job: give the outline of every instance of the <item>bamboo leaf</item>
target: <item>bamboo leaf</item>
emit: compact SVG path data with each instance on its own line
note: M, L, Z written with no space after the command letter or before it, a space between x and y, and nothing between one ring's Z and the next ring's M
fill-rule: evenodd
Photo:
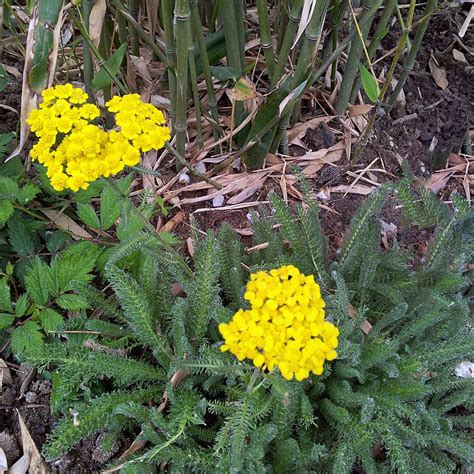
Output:
M127 44L122 44L104 63L93 79L92 84L95 90L103 89L107 87L111 84L118 72L125 55L127 48Z
M221 82L232 81L236 82L240 78L241 74L240 70L234 67L224 66L211 66L211 70L212 74L217 80Z
M378 97L379 93L377 82L375 78L367 69L364 65L360 63L359 66L359 70L361 77L362 85L365 92L367 96L372 102L376 102Z

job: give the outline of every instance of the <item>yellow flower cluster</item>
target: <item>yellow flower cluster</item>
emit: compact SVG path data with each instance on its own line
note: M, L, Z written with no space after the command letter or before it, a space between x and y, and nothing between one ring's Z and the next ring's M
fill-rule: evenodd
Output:
M339 329L325 319L325 303L321 296L319 285L315 281L313 275L305 276L296 267L289 265L266 272L262 271L252 274L243 297L251 303L251 310L240 309L229 324L219 324L219 330L226 342L221 348L222 352L229 351L240 360L247 358L252 359L255 366L271 371L277 366L285 379L290 380L294 377L299 381L308 378L311 372L320 376L323 372L323 364L325 360L331 361L337 357L336 349L338 345Z
M119 172L126 167L138 164L140 160L140 153L154 149L160 149L170 137L170 131L166 126L163 114L153 106L142 102L136 93L114 98L106 104L109 111L117 113L117 124L121 129L107 132L92 122L101 116L98 107L87 102L88 95L79 88L75 88L72 84L64 84L44 90L42 94L43 100L39 107L31 112L27 122L40 141L32 147L30 154L33 160L37 160L46 167L46 172L54 189L60 191L68 188L74 191L87 188L90 183L101 177L106 177Z

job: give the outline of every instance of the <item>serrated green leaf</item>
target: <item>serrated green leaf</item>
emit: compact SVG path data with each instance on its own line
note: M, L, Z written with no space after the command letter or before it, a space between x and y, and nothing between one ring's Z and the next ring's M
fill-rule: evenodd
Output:
M58 263L58 275L59 289L62 291L69 291L69 282L74 281L90 282L94 277L92 273L97 259L101 251L98 246L89 242L79 242L66 250L61 256Z
M378 98L379 94L379 90L376 78L367 69L362 63L358 65L362 83L363 88L367 96L372 102L376 102Z
M13 201L16 200L19 192L18 184L12 179L6 176L0 176L0 199L8 199Z
M2 92L10 82L10 77L2 64L0 64L0 92Z
M12 351L17 354L27 351L31 354L42 350L44 345L44 336L41 332L38 323L34 321L27 321L26 323L14 330L11 336L11 343Z
M35 254L36 251L40 244L38 236L36 232L43 224L40 222L35 222L30 219L25 217L19 213L15 213L8 221L7 226L10 245L17 254L21 256L28 257Z
M48 249L51 253L55 253L59 251L64 245L70 237L69 235L62 231L58 230L50 233L45 237L46 245Z
M0 330L4 329L12 325L13 322L15 318L15 316L10 314L4 313L0 313Z
M36 197L36 195L40 193L40 188L34 184L28 183L19 190L17 199L20 204L26 204L31 201Z
M0 227L3 227L11 216L12 216L15 210L13 205L11 201L9 200L3 199L5 200L0 200Z
M28 308L28 294L24 292L17 300L15 306L15 312L16 316L20 317L24 316Z
M46 332L58 330L63 324L64 322L62 315L56 311L50 308L46 308L40 313L39 319L43 328Z
M37 304L44 306L49 301L49 293L46 282L45 276L48 271L49 273L49 268L38 256L33 262L27 272L25 279L25 283L26 289L34 302Z
M100 222L95 210L93 206L89 204L85 203L77 203L77 213L82 222L88 226L92 228L96 229L100 228Z
M10 287L6 277L2 277L0 280L0 311L5 312L13 313L13 309L11 301Z
M89 302L82 296L77 294L71 294L67 293L69 294L64 294L55 299L56 304L63 309L68 310L74 311L78 311L82 309L86 309L90 308Z
M127 49L127 44L122 44L105 62L95 76L92 81L92 85L95 90L103 89L111 84L117 74L119 70Z
M122 201L118 199L116 195L113 190L107 187L102 191L100 205L100 227L102 230L106 230L113 226L116 221L120 215L122 207Z

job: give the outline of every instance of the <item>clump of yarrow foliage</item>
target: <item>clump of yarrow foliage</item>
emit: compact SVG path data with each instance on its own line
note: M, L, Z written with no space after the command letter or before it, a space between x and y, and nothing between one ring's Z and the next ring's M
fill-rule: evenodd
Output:
M407 179L394 186L384 185L371 194L352 219L343 246L334 261L327 260L327 242L321 231L317 205L310 200L292 210L276 195L253 216L253 251L248 252L231 227L225 224L217 233L194 234L195 251L191 261L180 260L149 233L140 232L122 243L112 255L105 268L104 292L85 282L76 282L73 290L87 300L93 309L78 312L65 323L64 330L34 354L22 353L21 359L39 368L51 370L53 384L52 407L55 414L63 414L43 450L46 457L54 460L90 434L105 430L102 445L107 450L124 432L142 441L142 448L122 463L121 472L153 472L170 469L174 472L318 472L349 473L358 468L366 472L451 472L458 466L472 467L474 449L464 433L472 424L472 381L454 376L454 366L474 352L466 290L473 272L465 264L473 257L473 217L467 203L454 193L451 206L441 204L433 194L423 189L414 191ZM217 326L230 321L238 308L245 308L244 289L251 272L292 264L306 275L314 275L326 304L326 318L340 330L336 361L326 362L322 376L313 375L301 382L285 380L276 368L270 373L219 349L224 344ZM401 205L407 225L434 229L428 252L419 263L392 238L389 250L382 247L379 215L383 205Z

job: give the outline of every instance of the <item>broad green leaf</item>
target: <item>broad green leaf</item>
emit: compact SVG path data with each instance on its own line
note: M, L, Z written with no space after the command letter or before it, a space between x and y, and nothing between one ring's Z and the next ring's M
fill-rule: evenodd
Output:
M46 308L40 313L39 319L43 328L46 332L58 330L62 326L64 321L62 315L56 311L50 308Z
M64 294L55 299L56 304L61 308L67 310L78 311L82 309L86 309L90 308L89 302L82 296L78 294L71 294L67 293L69 294Z
M32 353L42 351L44 344L43 340L44 336L41 332L38 323L34 321L27 321L27 322L14 330L11 336L11 343L12 351L17 354L27 351L31 354Z
M68 285L73 280L85 282L89 282L95 277L92 273L96 261L101 250L96 245L89 242L80 242L68 248L61 256L58 263L58 273L59 289L62 291L67 291L70 289Z
M93 79L92 84L95 90L103 89L111 84L117 74L119 70L127 49L127 45L128 44L124 43L108 58L99 70Z
M6 70L5 69L1 63L0 65L0 92L2 92L10 82L10 78Z
M366 68L362 63L359 63L359 70L361 77L362 85L365 92L367 96L372 102L376 102L379 96L379 92L378 85L376 79Z
M18 195L17 199L20 204L26 204L35 198L37 194L39 194L41 190L38 186L28 183L20 189Z
M92 228L96 229L100 228L100 222L95 210L93 206L89 204L83 203L77 203L77 213L82 222L88 226Z
M15 213L8 221L7 226L10 244L15 252L19 255L25 257L34 255L40 245L40 243L37 231L43 226L42 222L32 220L19 213Z
M0 227L3 227L8 220L13 214L15 209L11 201L9 200L3 199L1 200L0 201Z
M25 283L26 289L34 302L39 305L43 306L47 304L49 297L49 293L46 282L45 275L50 269L38 256L33 262L27 272L25 279Z
M24 292L17 300L15 306L15 312L16 316L20 317L24 316L28 308L28 294Z
M0 280L0 312L6 312L13 313L13 309L11 301L10 287L6 277L2 277Z
M18 159L12 159L7 163L1 164L0 174L7 176L17 175L22 173L24 169L22 165ZM15 136L15 133L0 133L0 159L7 151L8 146ZM12 172L15 169L20 172Z
M241 74L239 70L234 67L222 66L211 66L211 73L217 80L221 82L225 82L230 80L234 81L234 82L238 80Z
M2 330L12 325L13 322L15 318L15 316L10 314L4 313L0 313L0 330Z
M0 199L5 199L16 200L19 192L18 184L12 179L8 177L4 176L0 176Z
M100 227L102 230L106 230L113 226L120 215L121 210L123 201L120 200L116 195L113 190L107 187L102 191L100 203Z
M69 235L62 231L58 231L53 232L49 233L45 238L47 248L50 252L55 253L59 251L64 245L70 237Z

